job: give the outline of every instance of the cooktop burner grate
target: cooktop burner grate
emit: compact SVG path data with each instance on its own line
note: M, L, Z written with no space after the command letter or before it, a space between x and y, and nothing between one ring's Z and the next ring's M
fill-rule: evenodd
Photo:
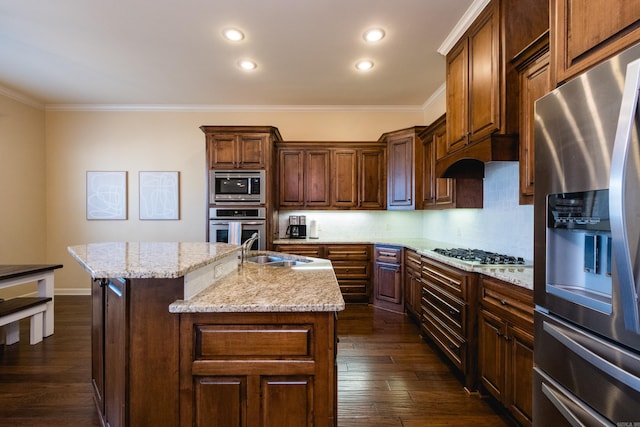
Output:
M462 261L474 262L480 264L495 265L499 264L510 265L524 265L525 263L524 258L491 252L478 249L454 248L449 249L435 248L434 252L444 256L458 259Z

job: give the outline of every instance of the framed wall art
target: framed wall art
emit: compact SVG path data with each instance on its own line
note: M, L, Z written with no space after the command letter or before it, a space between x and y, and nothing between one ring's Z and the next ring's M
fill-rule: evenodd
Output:
M139 216L140 220L179 220L179 172L175 171L164 172L146 171L141 171L139 174Z
M86 216L88 220L127 220L127 171L86 171Z

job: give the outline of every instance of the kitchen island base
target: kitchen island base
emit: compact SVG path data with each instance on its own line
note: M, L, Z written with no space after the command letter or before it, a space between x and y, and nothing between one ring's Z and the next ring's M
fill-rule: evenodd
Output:
M335 312L289 313L276 312L268 313L180 313L180 426L201 426L212 425L229 427L252 426L294 427L309 426L336 426L337 394L336 345Z

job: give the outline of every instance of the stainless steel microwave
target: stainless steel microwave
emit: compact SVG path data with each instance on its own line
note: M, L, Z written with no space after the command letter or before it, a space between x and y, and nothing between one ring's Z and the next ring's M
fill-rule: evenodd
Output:
M210 204L265 204L266 187L265 170L210 170L209 177Z

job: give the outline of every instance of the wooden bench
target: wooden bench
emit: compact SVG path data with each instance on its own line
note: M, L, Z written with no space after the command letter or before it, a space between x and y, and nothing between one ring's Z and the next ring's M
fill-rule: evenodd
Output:
M43 314L47 307L47 303L53 299L49 297L21 297L5 300L0 300L0 327L5 326L6 332L5 345L13 344L19 341L19 327L20 320L25 318L30 317L30 344L35 344L43 341Z

